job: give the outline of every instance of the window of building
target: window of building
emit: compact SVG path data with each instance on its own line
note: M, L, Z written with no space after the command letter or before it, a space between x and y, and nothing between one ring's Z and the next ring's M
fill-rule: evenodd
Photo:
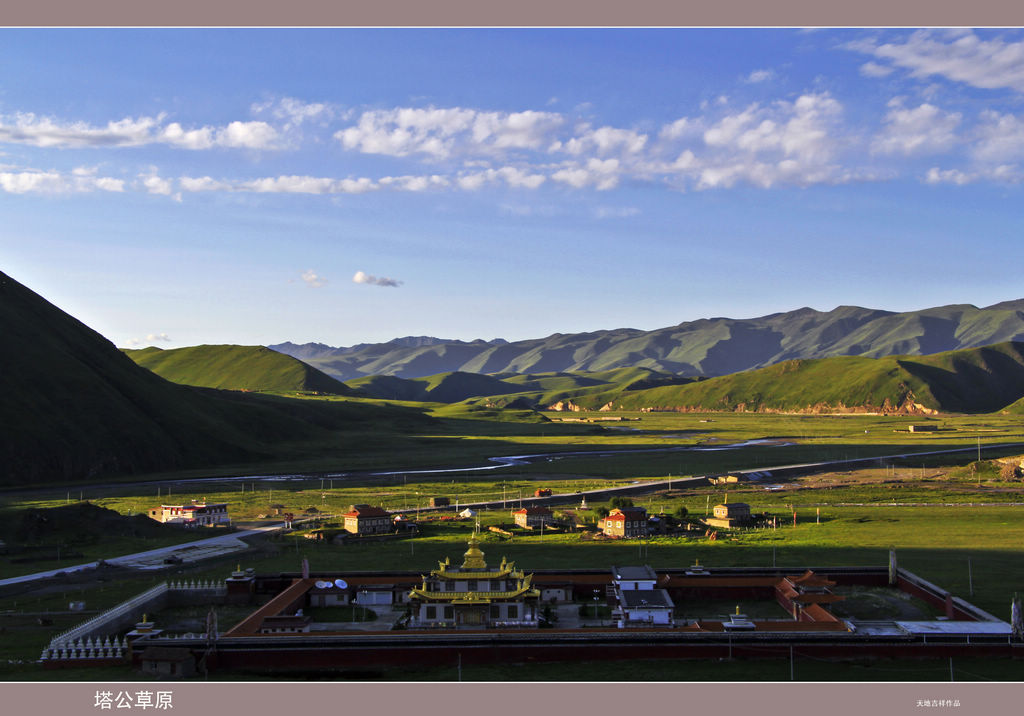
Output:
M467 589L470 591L476 591L478 588L477 584L478 584L477 580L467 580Z
M513 605L508 605L507 610L507 615L509 619L514 619L518 618L518 605L511 604Z
M427 606L425 610L425 619L436 619L437 615L437 608L434 606Z
M499 605L491 605L490 610L490 619L500 619L500 609Z
M444 606L444 617L447 621L454 618L454 608L451 606Z

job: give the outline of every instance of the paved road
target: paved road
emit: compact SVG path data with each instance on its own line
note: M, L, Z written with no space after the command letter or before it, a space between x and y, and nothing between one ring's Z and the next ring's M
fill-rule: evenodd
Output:
M180 557L185 563L246 549L249 545L242 541L244 537L263 534L284 528L284 522L234 532L183 544L169 546L123 556L106 559L107 564L145 570L164 568L164 559L173 554ZM98 561L71 566L4 579L0 580L0 587L52 577L61 572L74 572L98 567Z

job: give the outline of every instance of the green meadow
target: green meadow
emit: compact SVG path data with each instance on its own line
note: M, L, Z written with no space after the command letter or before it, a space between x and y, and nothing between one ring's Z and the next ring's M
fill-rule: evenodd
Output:
M0 673L5 678L30 679L38 677L32 664L2 663L33 660L53 635L85 617L66 613L68 601L85 601L90 612L107 608L167 578L222 579L238 565L261 572L298 571L305 557L314 571L336 574L372 569L427 571L444 558L460 559L476 521L423 521L418 537L340 545L306 538L315 528L338 529L338 515L354 503L376 504L413 515L433 497L448 497L453 503L505 500L505 508L479 513L487 561L513 560L526 571L646 563L658 568L682 568L697 561L706 566L775 566L781 570L833 565L885 565L893 548L901 565L1003 619L1008 619L1010 599L1024 587L1024 482L1002 475L994 457L1024 454L1024 427L1014 415L946 416L931 421L940 431L909 434L906 427L926 420L872 415L808 416L733 414L627 413L616 423L510 422L461 416L440 418L436 431L369 452L357 466L320 464L321 471L394 470L392 475L311 476L276 481L265 464L258 477L230 480L230 469L215 474L192 471L145 476L159 481L0 491L0 525L9 530L25 513L85 503L136 519L153 505L197 500L228 502L235 521L271 519L276 508L314 519L295 532L253 540L251 550L228 557L144 575L114 569L97 579L64 578L41 589L29 587L0 590L0 624L7 636L0 645ZM684 506L693 520L721 501L741 501L778 518L776 529L719 530L714 542L700 532L627 541L594 541L576 532L517 533L509 539L487 531L488 526L511 523L510 510L541 485L559 494L610 486L811 461L923 452L969 447L960 454L878 461L855 471L842 468L804 477L718 486L681 484L632 498L653 513L671 514ZM8 554L0 556L0 578L55 568L201 537L209 533L173 529L165 533L103 534L86 524L70 524L59 530L35 532L32 544L16 544L7 531ZM550 458L490 471L418 474L412 468L485 465L487 457L544 453ZM888 678L882 664L848 665L837 679ZM995 661L966 668L961 677L1008 679L1005 667ZM759 438L786 443L721 450L652 451L663 447L716 447ZM555 510L574 509L584 522L595 522L604 501L583 509L574 501ZM921 674L894 667L893 679L931 680L925 666ZM451 678L440 668L408 675L410 680ZM830 673L809 663L798 678L814 680ZM491 678L492 671L482 666L463 672L466 680ZM663 664L634 677L618 678L670 678ZM58 547L86 555L58 562L50 558ZM46 555L46 561L13 563L17 555ZM716 672L723 678L755 678L729 668ZM569 667L555 671L559 680L579 679ZM524 665L521 678L544 678ZM610 451L602 455L571 456L571 452ZM200 476L219 478L205 482L183 482ZM39 614L50 615L48 626L36 622ZM549 418L580 416L548 413Z

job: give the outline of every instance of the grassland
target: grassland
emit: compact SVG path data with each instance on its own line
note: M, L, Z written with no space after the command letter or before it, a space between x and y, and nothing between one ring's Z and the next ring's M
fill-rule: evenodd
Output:
M122 351L139 365L175 383L216 389L275 392L294 392L311 391L348 395L354 392L341 382L296 359L260 346L218 345L202 345L166 350L153 347Z
M414 512L433 496L447 496L460 502L506 500L506 509L481 512L482 527L511 522L508 510L541 484L559 494L613 485L805 461L971 447L965 454L887 461L853 472L844 469L788 480L776 491L755 483L728 486L729 501L747 501L753 510L779 516L779 528L722 532L714 542L701 537L653 537L640 542L590 541L575 533L518 534L509 541L487 532L482 546L489 560L511 559L528 571L580 567L603 569L612 564L648 563L657 568L685 567L697 560L708 566L770 566L885 565L893 548L901 565L1005 620L1014 591L1024 591L1023 482L1004 479L988 460L1001 454L1022 454L1024 449L998 446L1024 440L1019 418L1001 415L941 417L937 433L907 433L906 426L921 419L885 416L804 416L729 414L628 413L628 421L607 425L515 422L459 417L437 418L436 430L405 442L368 450L359 464L363 471L330 478L343 465L320 463L328 474L286 480L259 478L183 482L182 478L208 476L195 472L161 475L162 482L144 485L111 483L82 487L82 498L128 516L158 503L203 499L229 502L234 519L258 519L278 503L297 514L315 506L328 526L352 503L363 502ZM474 524L425 522L420 537L389 542L337 545L305 539L299 534L261 540L248 552L225 560L171 568L172 577L221 579L238 564L261 572L298 571L304 556L316 571L336 573L383 569L424 570L446 557L459 558ZM83 600L91 610L110 606L168 576L110 573L103 582L62 581L41 592L24 590L0 598L12 636L0 649L0 659L33 660L53 633L68 627L67 601ZM725 487L679 485L634 499L654 513L672 513L682 505L696 518L725 497ZM9 522L22 511L59 506L80 495L54 489L0 492L0 521ZM481 464L488 456L557 452L558 456L493 472L426 474L400 471L417 465L451 466ZM639 452L571 457L573 451L647 450L660 447L711 447L766 437L793 444L702 452ZM88 545L90 556L156 547L146 538L121 537ZM884 664L844 666L849 679L884 677ZM1006 678L1002 664L992 663L963 668L984 678ZM10 665L3 678L36 678L28 665ZM827 670L808 663L798 679L824 678ZM894 667L893 678L931 679L927 670L917 673ZM451 678L439 669L408 675L411 680ZM487 678L494 673L484 667L463 672L466 679ZM577 679L572 665L554 672L559 680ZM52 626L34 624L36 613L52 614ZM371 475L364 471L396 467L395 474ZM597 503L578 516L595 521ZM530 666L508 671L531 679ZM644 674L669 674L665 663ZM745 674L741 665L716 672ZM975 464L980 440L983 461Z

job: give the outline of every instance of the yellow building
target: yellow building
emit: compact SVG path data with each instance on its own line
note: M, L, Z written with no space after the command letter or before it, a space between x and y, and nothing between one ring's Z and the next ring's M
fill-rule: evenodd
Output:
M411 590L409 597L412 610L411 627L436 627L447 628L470 627L538 627L539 605L540 591L532 587L532 576L514 568L514 563L503 558L499 568L489 569L484 559L484 554L479 548L478 536L474 534L471 538L461 567L452 566L448 557L428 576L422 576L422 586Z

